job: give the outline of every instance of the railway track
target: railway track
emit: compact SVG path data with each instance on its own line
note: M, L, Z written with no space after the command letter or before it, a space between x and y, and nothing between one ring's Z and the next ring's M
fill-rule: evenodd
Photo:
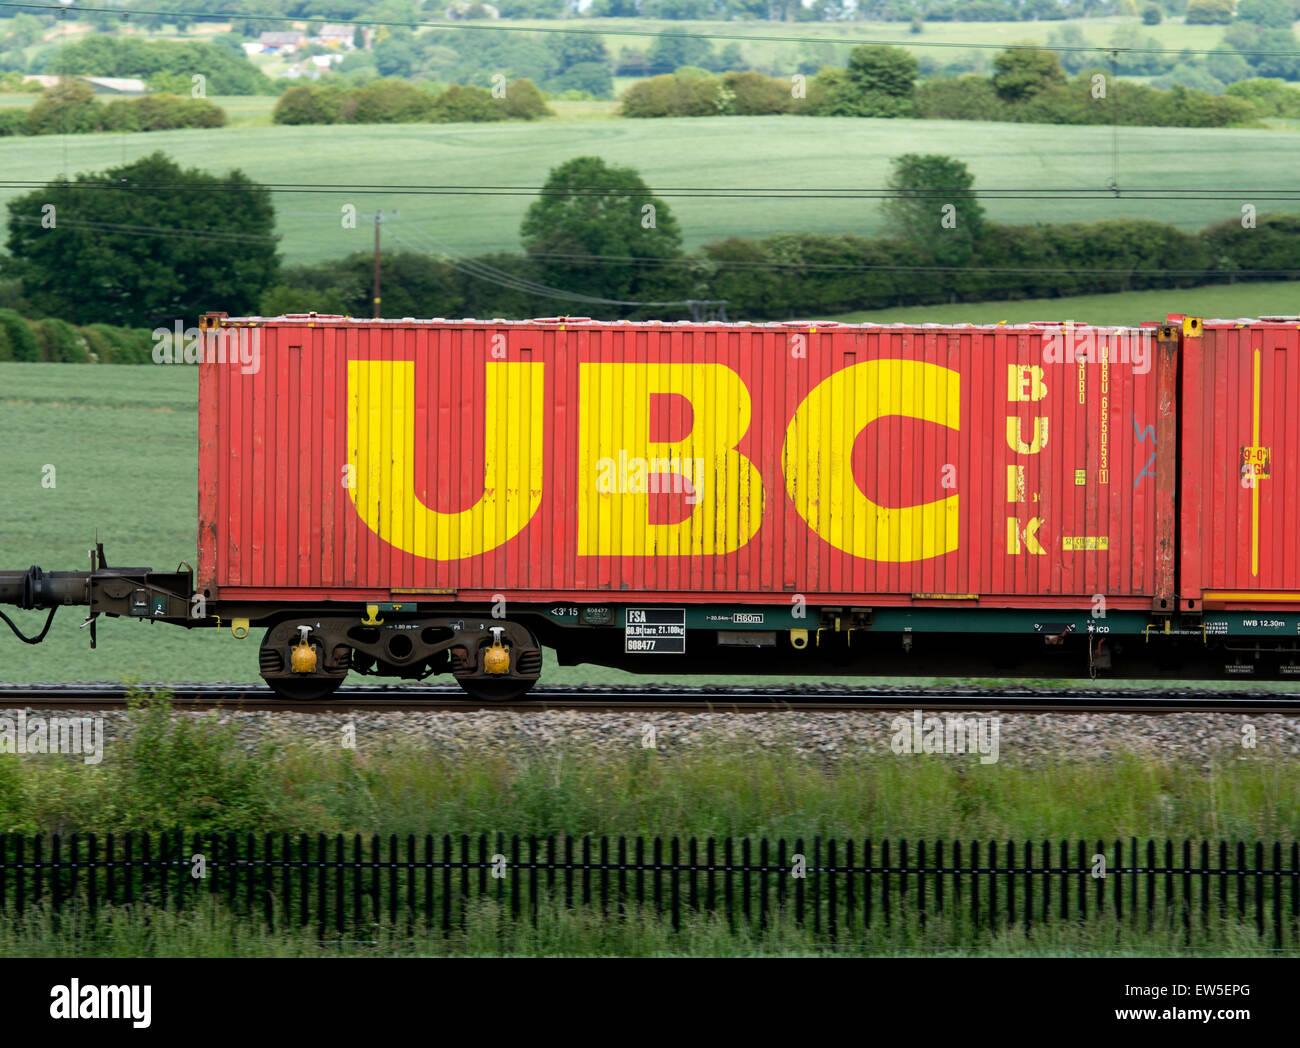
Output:
M1300 692L1117 689L1108 691L1019 687L950 687L893 686L872 688L827 686L780 686L765 688L747 686L675 687L661 685L539 686L523 701L487 703L467 697L457 685L384 686L377 685L345 687L324 701L292 702L278 699L261 684L184 683L168 685L175 707L194 710L229 709L282 712L331 712L506 711L575 710L603 712L766 712L786 710L809 712L880 711L900 710L1166 714L1183 712L1276 713L1300 714ZM111 710L126 707L126 692L122 685L101 683L0 684L0 708Z

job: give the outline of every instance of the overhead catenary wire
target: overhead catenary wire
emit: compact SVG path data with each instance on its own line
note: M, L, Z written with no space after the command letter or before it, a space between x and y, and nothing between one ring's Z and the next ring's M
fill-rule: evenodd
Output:
M447 264L455 269L479 280L540 297L585 303L591 305L608 305L630 307L678 307L689 306L693 300L688 299L660 301L638 300L621 300L588 295L556 288L510 274L480 261L457 255L451 249L428 236L429 241L438 248ZM414 246L397 233L391 233L392 238L409 247Z
M855 37L833 38L784 34L759 35L729 32L706 32L684 33L673 30L592 28L563 26L471 25L459 22L357 18L351 19L322 16L304 17L231 11L181 11L146 8L107 7L80 3L60 4L41 3L34 0L0 0L0 8L67 14L79 12L129 17L135 15L175 18L180 15L192 20L346 25L357 27L378 27L507 33L572 34L598 36L653 38L688 36L700 39L758 43L801 43L838 46L880 45L914 49L929 48L993 50L1048 50L1058 52L1092 51L1104 54L1111 52L1140 55L1216 54L1220 48L1118 47L1114 45L1013 43L950 41L920 41ZM1251 49L1234 51L1243 56L1293 56L1300 52L1292 50Z
M202 184L143 181L44 181L28 179L0 179L0 190L44 189L50 186L59 191L102 191L251 192L345 194L382 193L396 195L460 196L561 196L630 198L667 197L684 199L737 200L795 199L824 200L863 199L1030 201L1104 200L1237 201L1300 202L1300 189L1250 188L1207 189L1082 187L1043 189L1016 188L934 189L775 187L671 187L641 190L602 186L479 186L457 185L231 182L216 180Z

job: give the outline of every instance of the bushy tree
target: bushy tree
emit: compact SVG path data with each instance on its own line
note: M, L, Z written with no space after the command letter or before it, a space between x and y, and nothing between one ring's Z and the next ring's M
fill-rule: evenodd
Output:
M859 45L851 51L847 65L847 74L850 81L864 94L877 94L900 100L910 100L914 93L918 67L916 58L905 49L883 45Z
M1053 85L1064 84L1066 77L1055 52L1036 48L1014 48L999 52L995 57L993 83L999 97L1005 101L1014 103L1024 101Z
M598 157L584 156L567 161L550 171L541 197L529 206L521 225L521 239L527 252L535 259L549 285L565 289L582 288L588 295L617 300L658 298L664 285L657 268L617 262L601 263L592 259L669 259L681 256L681 236L678 224L665 201L654 196L635 169L610 166Z
M1156 3L1148 3L1143 6L1141 14L1142 20L1145 25L1159 25L1163 20L1163 13L1160 8Z
M405 81L393 79L379 79L365 84L350 91L340 110L339 118L347 122L363 124L416 122L429 119L434 109L434 96Z
M272 118L273 123L290 125L313 124L329 124L338 121L344 98L343 92L334 86L321 87L304 85L289 88L280 97L273 111Z
M605 99L611 98L613 94L613 80L608 65L596 62L585 62L572 65L562 73L546 82L547 90L554 92L574 90L586 92L596 98Z
M1232 20L1234 9L1234 0L1189 0L1186 11L1185 20L1186 24L1227 24Z
M61 79L58 83L47 90L28 112L29 134L55 134L84 133L99 130L101 126L101 108L95 99L93 89L85 81Z
M52 71L64 75L87 76L138 77L149 81L161 73L182 76L187 87L194 73L205 76L207 93L214 95L274 94L274 84L250 62L235 43L234 49L219 43L156 41L92 34L75 42L62 45L53 56Z
M989 78L971 74L962 77L928 79L919 86L914 102L914 112L918 117L930 119L961 119L987 121L1007 119L1006 104L999 97Z
M703 66L708 59L712 51L710 41L693 35L682 29L670 29L658 36L647 55L651 68L658 72L668 72L683 66Z
M160 152L100 173L79 174L73 181L59 180L8 202L10 270L21 279L24 292L40 311L79 323L98 321L148 327L183 319L192 322L201 311L216 309L237 313L254 309L261 291L275 280L277 262L271 193L235 169L220 177L197 169L184 169ZM53 224L43 223L46 205L54 205ZM88 189L91 184L115 186L112 191ZM211 191L217 184L237 187L232 191Z
M1296 19L1296 10L1288 0L1239 0L1236 12L1236 20L1274 29L1290 30Z
M438 122L487 122L506 119L508 115L502 100L495 99L488 90L476 86L453 85L435 99L431 118Z
M730 112L740 115L780 114L790 112L794 106L791 82L766 76L754 71L728 72L721 78L731 97Z
M547 105L541 91L528 79L520 79L509 84L506 91L504 106L507 116L512 119L534 120L546 116L554 115Z
M619 113L624 116L642 118L682 116L704 116L717 115L727 112L730 96L721 80L699 70L697 76L686 70L678 73L657 76L632 84L621 98Z
M940 264L949 265L961 264L970 259L983 232L984 210L974 195L974 179L964 163L954 158L941 155L905 154L893 160L887 186L895 194L884 205L887 227L892 236L911 245Z

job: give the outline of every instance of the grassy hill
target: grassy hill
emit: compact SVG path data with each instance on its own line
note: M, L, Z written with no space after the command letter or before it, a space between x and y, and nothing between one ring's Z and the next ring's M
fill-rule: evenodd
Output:
M1193 228L1240 215L1240 203L1252 202L1251 187L1285 187L1295 180L1289 134L1266 130L1071 127L934 121L793 117L739 117L609 120L589 104L577 104L562 116L537 123L280 127L255 126L129 134L49 136L0 139L0 179L50 179L65 172L101 171L159 149L188 165L221 172L235 165L260 182L388 186L383 192L277 193L276 202L286 262L314 261L370 248L372 233L363 219L353 231L341 228L340 207L351 202L361 212L399 210L388 231L411 247L431 248L430 236L459 253L518 250L518 226L531 197L404 195L391 187L405 185L540 185L552 167L576 155L592 155L637 168L656 191L674 187L779 188L878 188L884 186L891 158L909 152L950 154L969 164L979 189L1097 189L1110 184L1114 143L1121 186L1147 189L1240 187L1242 200L986 200L988 216L997 222L1016 223L1146 217ZM729 236L755 237L792 231L874 234L882 228L879 202L860 199L690 199L665 194L691 247ZM250 105L243 117L258 120L258 106ZM2 190L0 203L16 191Z

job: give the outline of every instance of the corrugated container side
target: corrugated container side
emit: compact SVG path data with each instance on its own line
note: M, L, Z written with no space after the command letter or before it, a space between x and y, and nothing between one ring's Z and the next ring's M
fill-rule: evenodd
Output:
M878 604L976 600L987 606L1149 606L1173 594L1174 350L1152 331L1041 327L385 322L259 321L263 365L252 374L230 365L204 364L200 390L200 580L231 599L491 599L494 594L549 601L583 593L694 601L785 601L800 593L810 602Z
M1300 599L1300 533L1297 518L1300 464L1300 333L1294 323L1209 321L1201 332L1184 339L1180 599L1183 609L1247 604L1254 608L1294 606Z

